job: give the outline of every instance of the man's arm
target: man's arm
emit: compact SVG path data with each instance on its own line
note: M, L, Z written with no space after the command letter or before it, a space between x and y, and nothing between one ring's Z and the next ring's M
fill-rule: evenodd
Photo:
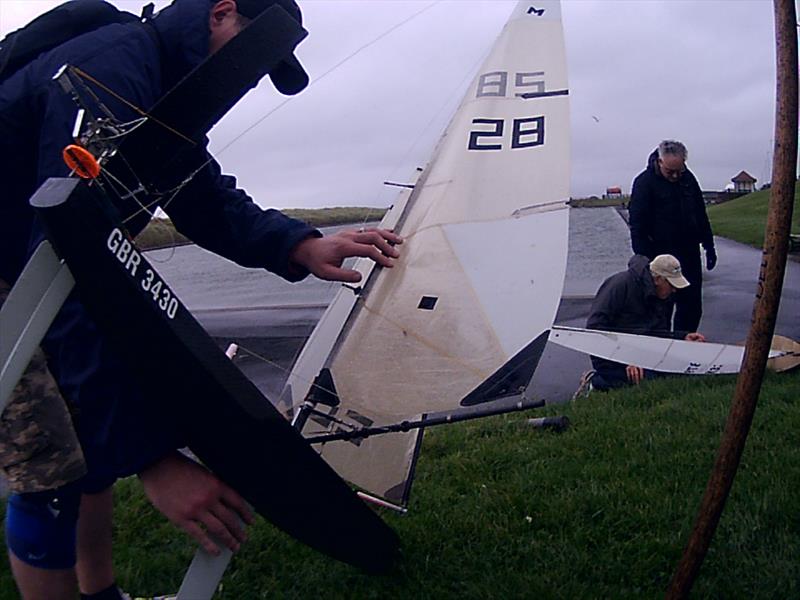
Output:
M587 323L587 328L592 329L610 331L615 330L616 317L624 306L626 295L626 287L623 282L617 281L615 277L608 279L602 284L593 301Z
M166 209L178 229L198 244L243 266L267 269L291 281L303 279L310 272L323 279L354 281L359 277L355 271L340 269L343 259L355 256L368 256L383 266L391 267L391 258L396 258L398 254L391 244L402 243L400 237L382 230L344 232L324 238L319 231L303 222L289 217L276 210L262 210L242 189L237 189L235 178L221 174L219 165L212 158L206 166Z
M650 236L650 207L651 191L641 175L634 180L629 205L629 224L631 236L631 245L634 253L654 258L652 243Z
M291 218L276 210L260 208L244 191L236 188L236 178L221 174L220 166L202 150L195 159L198 163L210 160L183 190L163 209L169 214L178 230L196 243L243 266L253 268L264 268L292 281L301 279L309 273L289 269L289 255L292 249L303 240L310 237L321 237L321 233L305 223Z

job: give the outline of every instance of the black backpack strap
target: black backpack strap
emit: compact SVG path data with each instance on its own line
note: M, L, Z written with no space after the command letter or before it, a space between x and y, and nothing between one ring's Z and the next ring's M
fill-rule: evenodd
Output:
M127 23L139 21L135 15L120 10L103 0L71 0L41 15L22 28L7 35L0 43L0 83L18 70L35 59L40 55L78 36L112 23Z

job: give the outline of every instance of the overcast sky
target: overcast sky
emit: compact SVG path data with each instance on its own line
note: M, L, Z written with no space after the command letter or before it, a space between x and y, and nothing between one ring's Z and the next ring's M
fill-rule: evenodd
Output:
M266 117L283 99L266 80L234 108L212 132L212 150L222 164L261 205L281 208L350 205L388 206L397 192L381 184L384 180L405 181L415 166L423 166L477 68L501 29L516 1L299 0L310 35L296 51L311 77L313 85ZM569 74L572 121L572 197L601 195L608 186L621 186L626 193L660 139L671 138L683 141L689 149L689 164L704 189L722 190L739 171L746 170L762 184L770 179L774 118L775 70L773 8L770 0L562 0ZM4 35L60 2L48 0L0 0L0 34ZM114 0L114 5L138 13L145 1ZM225 148L241 131L253 129Z

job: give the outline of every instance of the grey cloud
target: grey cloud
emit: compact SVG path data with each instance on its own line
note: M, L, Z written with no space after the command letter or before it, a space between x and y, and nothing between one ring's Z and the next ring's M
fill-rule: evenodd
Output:
M437 137L449 119L470 76L502 28L514 1L441 1L326 74L335 65L366 44L432 3L409 0L372 2L328 0L299 0L310 35L297 50L314 83L218 156L226 172L233 172L260 203L278 207L391 203L395 194L383 188L384 179L407 180L414 167L425 164ZM572 119L572 196L600 195L608 185L621 185L626 191L660 138L679 138L689 146L690 164L705 188L720 189L743 168L763 182L769 178L770 147L773 134L775 73L772 4L766 0L696 1L562 0L568 62ZM216 151L284 100L266 83L250 94L211 132L212 149ZM33 4L41 11L57 2L20 2L1 0L0 23L3 33L22 24L13 20L31 16ZM115 3L136 12L144 0Z

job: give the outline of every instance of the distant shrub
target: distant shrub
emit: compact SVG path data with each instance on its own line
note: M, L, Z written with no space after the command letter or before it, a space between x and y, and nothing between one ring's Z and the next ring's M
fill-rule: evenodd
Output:
M592 196L587 198L574 198L570 200L570 206L577 208L591 208L598 207L621 206L626 206L630 199L630 196L624 196L612 198L600 198L596 196Z
M147 250L151 250L176 246L192 243L189 239L177 231L171 220L167 218L153 218L144 229L136 238L137 245L140 249Z
M337 225L366 223L380 221L388 210L384 208L364 207L335 207L331 208L305 209L288 209L281 211L289 216L303 221L314 227L323 227ZM179 232L169 218L154 218L136 238L137 246L144 250L150 250L188 244L193 242Z
M287 215L306 222L315 227L322 227L326 226L379 221L383 218L388 209L384 208L364 207L334 207L330 208L308 209L287 209L283 211Z

